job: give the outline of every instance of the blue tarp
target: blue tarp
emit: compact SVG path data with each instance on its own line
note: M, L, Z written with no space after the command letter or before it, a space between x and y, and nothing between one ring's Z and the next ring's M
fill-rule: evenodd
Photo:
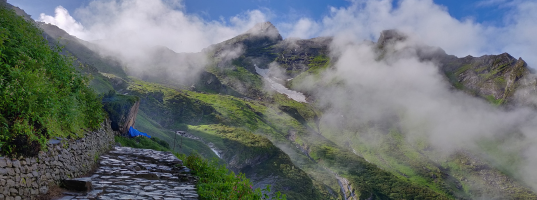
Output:
M151 138L151 136L145 133L139 131L135 129L131 126L128 132L129 136L131 137L144 136L150 138Z

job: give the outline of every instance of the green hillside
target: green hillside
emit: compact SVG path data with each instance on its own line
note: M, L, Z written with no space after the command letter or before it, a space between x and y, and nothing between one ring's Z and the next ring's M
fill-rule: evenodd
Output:
M45 145L49 138L56 137L71 137L76 138L81 137L85 129L92 129L97 128L104 118L99 97L88 86L89 80L73 68L73 57L60 55L62 48L58 46L50 47L43 37L42 32L34 23L27 22L21 17L16 15L14 11L0 6L0 125L0 144L3 155L18 154L31 156L36 155Z

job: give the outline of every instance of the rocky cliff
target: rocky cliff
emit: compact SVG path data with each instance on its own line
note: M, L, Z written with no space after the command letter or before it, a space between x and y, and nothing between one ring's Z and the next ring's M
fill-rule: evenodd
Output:
M139 98L134 96L119 95L112 92L103 97L103 107L108 114L111 121L111 126L114 131L116 131L121 135L126 135L130 127L134 125L140 104Z
M468 56L460 58L452 55L448 55L445 51L438 47L433 47L422 44L410 44L398 52L391 52L397 54L402 54L410 52L415 52L417 56L421 59L435 62L440 68L454 88L465 91L469 94L483 98L496 105L521 106L536 106L535 101L532 99L537 93L535 86L537 79L533 71L522 58L516 59L506 52L498 55L486 55L478 57ZM381 57L392 51L393 45L398 42L403 42L408 38L404 34L396 30L387 30L382 32L376 44L380 52Z

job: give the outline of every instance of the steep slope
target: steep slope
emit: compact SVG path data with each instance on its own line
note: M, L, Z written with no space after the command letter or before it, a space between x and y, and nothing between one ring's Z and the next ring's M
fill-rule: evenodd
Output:
M435 62L446 76L451 84L457 89L465 91L469 94L483 98L496 105L507 104L511 106L536 106L527 99L529 95L524 98L523 95L516 95L517 91L521 91L527 88L532 88L527 92L535 94L537 93L535 89L536 79L535 75L522 58L516 59L507 53L503 53L499 55L486 55L479 57L468 56L461 58L452 55L448 55L445 51L437 47L432 47L424 45L411 45L400 51L415 51L418 57L422 59ZM407 36L395 30L388 30L382 32L376 45L383 57L396 42L404 42Z
M293 158L294 163L306 171L313 179L331 188L328 193L340 190L341 197L358 198L423 198L428 197L447 198L443 192L438 193L423 187L401 180L358 157L348 150L339 146L328 140L318 133L318 118L315 109L310 105L293 101L280 94L267 92L264 88L263 78L254 71L256 67L268 69L272 62L279 61L288 75L293 76L302 71L307 71L313 68L326 68L328 62L327 55L330 38L294 41L295 45L288 41L250 42L242 42L251 39L243 35L213 46L212 50L217 48L210 71L215 73L222 83L238 89L240 93L252 99L259 100L269 108L259 112L258 116L262 116L261 121L275 129L275 133L268 133L259 127L253 126L248 128L266 136ZM252 52L245 51L225 60L223 55L227 55L226 49L233 49L238 47L246 49L259 50ZM282 113L275 116L271 113L273 108ZM257 59L256 55L260 53L269 54ZM286 120L280 120L278 115L286 115ZM249 89L239 90L244 85ZM236 117L233 121L240 121ZM248 124L234 124L244 126ZM333 184L339 182L339 186ZM209 103L213 101L205 101Z
M97 43L85 42L71 36L51 25L40 24L47 33L50 42L64 44L66 50L88 66L95 66L91 70L100 83L94 87L102 91L113 88L121 92L139 96L141 100L138 124L141 130L154 134L172 143L175 130L186 130L204 141L184 138L185 143L179 151L187 153L196 151L207 157L219 157L203 143L210 143L220 150L222 162L226 162L233 171L245 173L261 186L268 183L274 186L273 190L288 194L291 199L322 199L337 198L372 199L475 198L488 193L505 193L511 198L530 198L536 196L533 192L502 171L470 152L463 152L441 162L433 161L425 147L415 147L405 141L404 136L394 124L375 124L382 127L382 147L372 146L359 138L368 136L368 130L357 131L347 126L332 127L322 123L323 109L314 104L300 103L267 89L264 78L257 74L256 67L263 69L275 69L282 72L274 74L275 79L292 87L306 79L318 81L325 71L331 69L335 59L330 56L330 44L333 38L295 39L283 39L274 26L269 22L257 25L245 33L224 42L210 46L199 53L177 53L165 47L147 47L147 58L143 64L146 68L125 68L126 64L109 57L103 57ZM508 55L458 58L447 54L439 48L423 46L412 47L422 59L436 62L454 87L488 100L496 104L531 105L532 101L523 95L535 91L536 82L522 59L515 59ZM393 43L406 40L404 36L394 31L383 32L377 44L379 61L395 53L388 50ZM175 76L192 66L196 66L193 80L176 80ZM320 88L331 83L315 82ZM304 90L311 97L316 97L313 92ZM315 98L308 98L308 102L314 102ZM490 178L496 181L481 181Z
M513 175L513 169L507 169L498 165L497 161L490 160L490 155L484 154L497 153L501 141L489 141L480 143L480 151L462 151L448 158L440 159L440 154L431 149L427 143L422 141L418 144L409 142L408 133L401 132L402 120L406 117L401 113L393 113L387 117L376 121L363 124L354 119L339 118L335 124L321 118L319 125L321 134L342 147L401 178L456 198L510 198L519 199L536 198L535 193L524 184L519 177ZM442 49L423 45L409 45L401 47L407 37L393 30L383 31L378 42L368 45L377 50L378 61L394 59L416 55L422 60L436 63L440 72L446 75L445 80L450 82L455 90L463 90L468 94L482 98L496 105L505 105L503 108L531 105L531 93L535 94L535 77L522 59L517 60L506 54L491 56L457 58L446 54ZM322 73L331 68L329 63L319 72L308 71L299 75L291 81L292 85L299 84L303 76L309 77L309 81L316 80L313 91L330 90L342 83L335 82L323 82ZM509 162L518 163L517 154L509 154L510 159L502 160L504 166L509 166ZM305 93L315 96L312 92L306 90ZM340 116L348 114L341 110Z

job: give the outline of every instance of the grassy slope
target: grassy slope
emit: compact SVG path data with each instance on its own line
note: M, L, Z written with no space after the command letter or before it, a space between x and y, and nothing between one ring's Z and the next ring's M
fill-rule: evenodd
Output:
M471 198L487 196L494 197L509 194L505 197L522 199L535 198L535 195L524 186L507 179L507 177L514 178L510 172L514 169L504 169L499 165L494 168L482 161L481 165L486 166L488 170L482 170L467 161L472 159L465 154L459 154L443 160L438 161L438 154L428 150L426 142L409 143L404 135L394 130L384 133L379 132L374 128L363 130L351 130L339 127L329 127L322 123L320 131L323 136L334 142L340 147L346 149L364 158L369 162L389 172L402 180L406 180L420 186L429 188L438 193L457 198ZM328 64L326 64L310 66L310 70L299 75L288 84L292 86L310 77L317 81ZM468 64L459 68L454 72L445 74L456 89L466 90L465 85L456 81L456 77L468 70L472 69L472 65ZM490 155L502 153L496 149L498 141L481 144L481 149ZM493 156L507 159L493 162L505 164L502 166L511 166L505 163L516 163L516 156L510 155ZM484 176L497 177L495 182L502 190L495 189L490 183L484 180ZM485 98L493 105L501 105L503 101L490 96ZM495 78L489 75L497 72L487 73L488 79ZM324 150L330 153L332 149L328 147ZM437 157L435 161L430 160ZM501 79L501 76L494 79Z
M320 78L321 74L329 67L330 63L330 59L324 55L320 55L315 57L314 57L308 66L311 67L306 71L302 73L301 73L291 80L288 84L290 88L293 88L298 84L302 82L309 77L312 77L316 79Z
M147 132L151 134L152 130L163 130L158 128L158 124L167 124L165 129L181 128L176 130L187 130L192 128L191 132L200 134L200 130L196 131L197 128L213 124L223 124L234 127L244 127L246 132L244 134L253 136L252 132L258 133L257 131L263 132L265 136L273 138L279 138L278 141L286 141L284 137L262 122L264 120L255 112L253 107L263 110L260 105L250 104L240 98L226 95L210 94L205 94L189 91L178 90L157 84L144 82L136 79L132 79L133 81L128 90L130 94L135 94L141 97L142 101L139 115L141 124L136 124L136 127L148 127ZM290 158L271 144L264 146L265 150L272 152L268 154L267 160L259 164L264 167L257 167L253 170L249 169L250 173L262 177L270 174L259 174L259 172L271 172L279 175L279 183L274 185L274 191L281 191L291 199L301 199L303 195L307 199L322 199L319 194L314 191L311 195L311 188L314 187L306 174L292 163ZM227 151L232 151L236 149L240 146L248 143L248 141L239 140L239 142L223 144L222 140L226 138L208 137L205 134L204 141L213 143L220 149ZM192 111L187 111L192 108L202 108L206 112ZM298 180L305 183L298 187L292 184ZM240 163L246 159L253 159L258 156L252 155L248 155L251 157L242 159ZM269 162L281 163L277 165L269 165ZM292 170L286 170L287 168L280 166L290 166ZM150 123L149 118L153 119L155 123ZM149 111L156 112L151 115L148 114ZM245 149L254 148L246 145ZM181 99L181 101L172 101L175 99ZM172 118L175 120L168 120L165 118ZM287 179L292 179L289 181L283 181ZM177 107L182 107L178 111ZM140 128L143 132L144 128Z
M296 164L304 169L311 176L316 180L323 179L318 175L323 173L318 166L329 169L349 179L353 184L357 190L362 192L365 197L372 194L378 197L403 198L410 198L429 197L441 198L442 196L422 187L416 186L389 174L368 163L363 159L340 147L319 135L309 133L310 127L306 126L298 120L283 112L273 105L265 105L265 103L254 101L248 102L242 101L234 97L224 97L216 95L206 94L189 93L190 96L197 98L207 103L213 104L218 111L224 115L230 114L236 126L244 126L251 130L265 135L277 144L280 143L284 144L289 141L285 138L289 131L297 131L296 138L291 146L298 145L306 148L315 162L305 159L297 159L292 156ZM285 102L275 97L276 101L280 101L279 105L297 106L297 111L304 111L299 115L306 116L312 111L306 109L305 104ZM235 104L227 104L226 98L234 100ZM325 185L332 185L333 190L338 191L338 187L331 184ZM297 152L285 151L291 156ZM262 117L254 113L256 112L262 113ZM312 168L312 172L307 170ZM325 174L327 170L323 170Z
M209 159L217 157L211 149L201 142L197 140L186 138L182 138L178 136L174 138L174 131L169 130L164 128L154 121L149 118L143 111L139 111L136 121L135 128L143 132L148 133L153 137L156 137L165 141L170 144L170 149L174 150L174 142L175 144L175 152L184 154L188 155L195 152L198 153L204 157Z
M73 67L73 57L61 55L61 47L57 46L50 47L43 37L42 32L34 23L26 21L12 10L0 5L0 144L3 153L9 155L16 154L28 156L36 156L40 149L45 147L49 138L58 137L67 137L78 138L82 136L86 130L97 128L104 119L104 114L98 97L87 85L87 77L77 72Z

